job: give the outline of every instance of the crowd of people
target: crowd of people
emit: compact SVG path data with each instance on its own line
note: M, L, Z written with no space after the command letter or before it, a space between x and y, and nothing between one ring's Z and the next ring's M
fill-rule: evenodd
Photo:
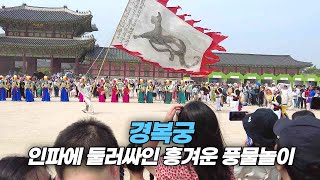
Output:
M246 116L243 120L243 128L253 141L249 144L247 141L244 146L257 147L265 147L270 150L277 150L281 148L287 148L296 147L295 159L292 166L285 165L265 166L229 166L223 165L222 160L225 145L222 137L218 119L214 111L205 103L198 101L192 101L183 106L176 106L170 109L162 122L178 121L183 122L196 122L195 133L191 142L184 145L187 148L197 148L216 147L218 150L218 157L216 166L205 166L193 165L193 160L187 164L175 166L168 166L164 165L164 158L159 158L157 166L150 166L144 167L140 165L126 164L122 166L109 165L107 166L85 166L90 147L95 147L118 148L119 144L113 133L112 129L107 125L93 118L85 119L81 119L62 130L54 142L53 147L84 147L85 149L83 156L82 166L55 166L56 176L52 177L47 168L42 166L28 166L28 158L15 156L5 157L0 160L0 180L46 180L50 179L63 180L90 180L109 179L120 180L124 179L124 170L127 169L130 174L130 179L139 180L144 180L143 173L145 168L150 174L150 179L166 180L171 179L217 180L254 179L265 179L274 180L278 179L289 180L298 180L302 179L315 180L320 179L320 153L319 149L320 145L318 140L320 137L320 120L316 118L312 112L306 110L298 112L294 114L292 120L286 119L278 119L278 117L271 109L263 108L259 109L255 112ZM158 147L158 141L150 141L141 147ZM137 145L132 144L127 147L137 147ZM183 159L187 158L189 154L184 154Z
M129 103L131 98L137 98L139 103L152 103L155 101L162 101L166 104L176 103L183 104L191 100L206 102L212 102L216 104L216 110L220 111L222 106L226 105L232 108L232 111L241 111L244 106L256 105L262 107L267 107L272 109L281 117L286 116L286 112L287 108L297 108L310 110L313 98L319 96L319 88L311 85L309 87L297 85L293 87L289 84L280 83L264 84L250 82L229 84L225 83L197 83L193 81L175 80L169 80L161 81L141 79L129 79L89 78L86 76L75 77L58 74L50 77L44 76L40 78L35 76L18 76L14 75L0 76L0 101L6 101L9 97L13 101L19 101L24 100L27 102L34 102L34 98L41 98L42 101L47 102L51 100L51 97L60 97L60 102L68 102L70 97L77 97L80 102L86 102L87 105L91 103L91 97L97 98L99 102L104 103L110 98L110 102L115 103L121 102L125 103Z

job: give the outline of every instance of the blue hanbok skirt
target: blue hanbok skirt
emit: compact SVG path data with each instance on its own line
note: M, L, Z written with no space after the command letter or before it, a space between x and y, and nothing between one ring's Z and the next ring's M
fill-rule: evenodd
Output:
M21 101L21 95L20 88L13 88L11 92L12 94L12 101Z
M0 88L0 101L6 101L6 90L3 86L3 88Z
M49 89L47 88L43 88L42 97L42 101L46 102L50 102L50 98Z
M68 92L67 92L66 88L62 88L61 90L61 94L60 98L61 102L69 102Z
M34 97L30 88L27 88L26 91L26 102L34 102Z

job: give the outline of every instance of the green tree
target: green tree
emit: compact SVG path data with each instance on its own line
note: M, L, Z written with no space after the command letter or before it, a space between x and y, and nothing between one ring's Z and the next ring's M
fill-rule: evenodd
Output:
M314 74L318 76L320 76L320 69L319 69L315 66L311 66L313 67L307 68L302 72L303 75Z

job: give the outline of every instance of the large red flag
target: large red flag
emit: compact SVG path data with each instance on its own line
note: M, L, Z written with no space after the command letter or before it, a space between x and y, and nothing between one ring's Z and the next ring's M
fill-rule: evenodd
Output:
M213 64L219 61L218 57L212 53L212 50L226 50L215 42L221 42L219 41L214 41L213 34L205 34L184 21L169 9L165 5L167 1L161 0L159 2L155 0L129 0L128 5L117 29L112 45L127 52L132 55L140 57L144 61L158 65L165 69L178 72L183 72L196 75L207 74L211 73L212 69L208 69L208 65Z

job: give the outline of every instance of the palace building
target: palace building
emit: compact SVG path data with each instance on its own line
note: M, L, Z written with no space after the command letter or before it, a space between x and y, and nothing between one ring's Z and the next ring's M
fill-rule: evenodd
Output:
M6 8L4 5L0 11L0 25L5 32L0 38L0 74L6 74L9 70L12 72L16 69L15 62L18 61L23 62L22 73L32 74L37 71L37 59L46 59L50 60L50 74L61 72L61 63L70 63L74 64L73 72L76 74L85 74L92 65L90 72L93 76L97 75L102 66L100 75L115 78L135 78L158 79L178 79L188 76L182 73L169 72L159 67L143 62L138 58L130 55L125 52L111 47L109 53L105 60L104 59L108 48L95 45L95 40L92 35L84 36L85 33L93 32L98 30L96 26L92 23L92 16L91 12L86 12L72 11L65 6L61 8L49 8L28 6L24 4L21 6ZM290 55L270 55L235 53L216 53L220 58L220 62L212 66L218 70L207 77L191 77L194 79L215 82L233 82L249 80L254 81L281 81L286 82L292 80L294 76L302 82L313 79L318 82L318 77L308 79L298 76L304 68L312 66L311 63L304 62L293 59Z
M304 68L312 66L312 64L310 63L298 61L294 59L289 55L269 55L251 54L229 53L214 53L220 57L220 61L212 66L218 70L207 77L192 77L202 81L208 78L212 82L224 81L227 82L237 82L246 80L257 81L263 76L266 76L264 80L268 82L279 80L276 77L286 75L290 77L297 75L299 75ZM130 55L120 50L113 48L111 48L107 57L104 62L101 74L110 77L127 77L132 78L136 77L140 78L161 79L173 79L182 78L186 75L182 73L169 72L159 67L143 62L138 58ZM85 72L91 64L91 62L97 61L95 62L90 74L97 75L99 71L106 54L107 48L103 47L98 47L96 46L93 51L89 52L85 57L84 64L87 64L81 72ZM292 79L283 77L283 82L289 81ZM248 79L243 79L245 75ZM270 77L271 73L273 77Z
M94 48L95 40L92 36L82 36L87 32L97 31L96 26L92 24L92 17L91 12L81 12L69 10L66 6L59 8L48 8L28 6L25 3L21 6L6 8L4 5L0 10L0 25L5 32L5 34L0 36L0 73L8 73L9 70L15 70L15 61L23 61L23 73L31 74L37 71L37 59L51 59L51 64L50 69L51 73L56 73L61 71L61 63L75 63L75 72L78 71L80 60L84 58L86 54Z

